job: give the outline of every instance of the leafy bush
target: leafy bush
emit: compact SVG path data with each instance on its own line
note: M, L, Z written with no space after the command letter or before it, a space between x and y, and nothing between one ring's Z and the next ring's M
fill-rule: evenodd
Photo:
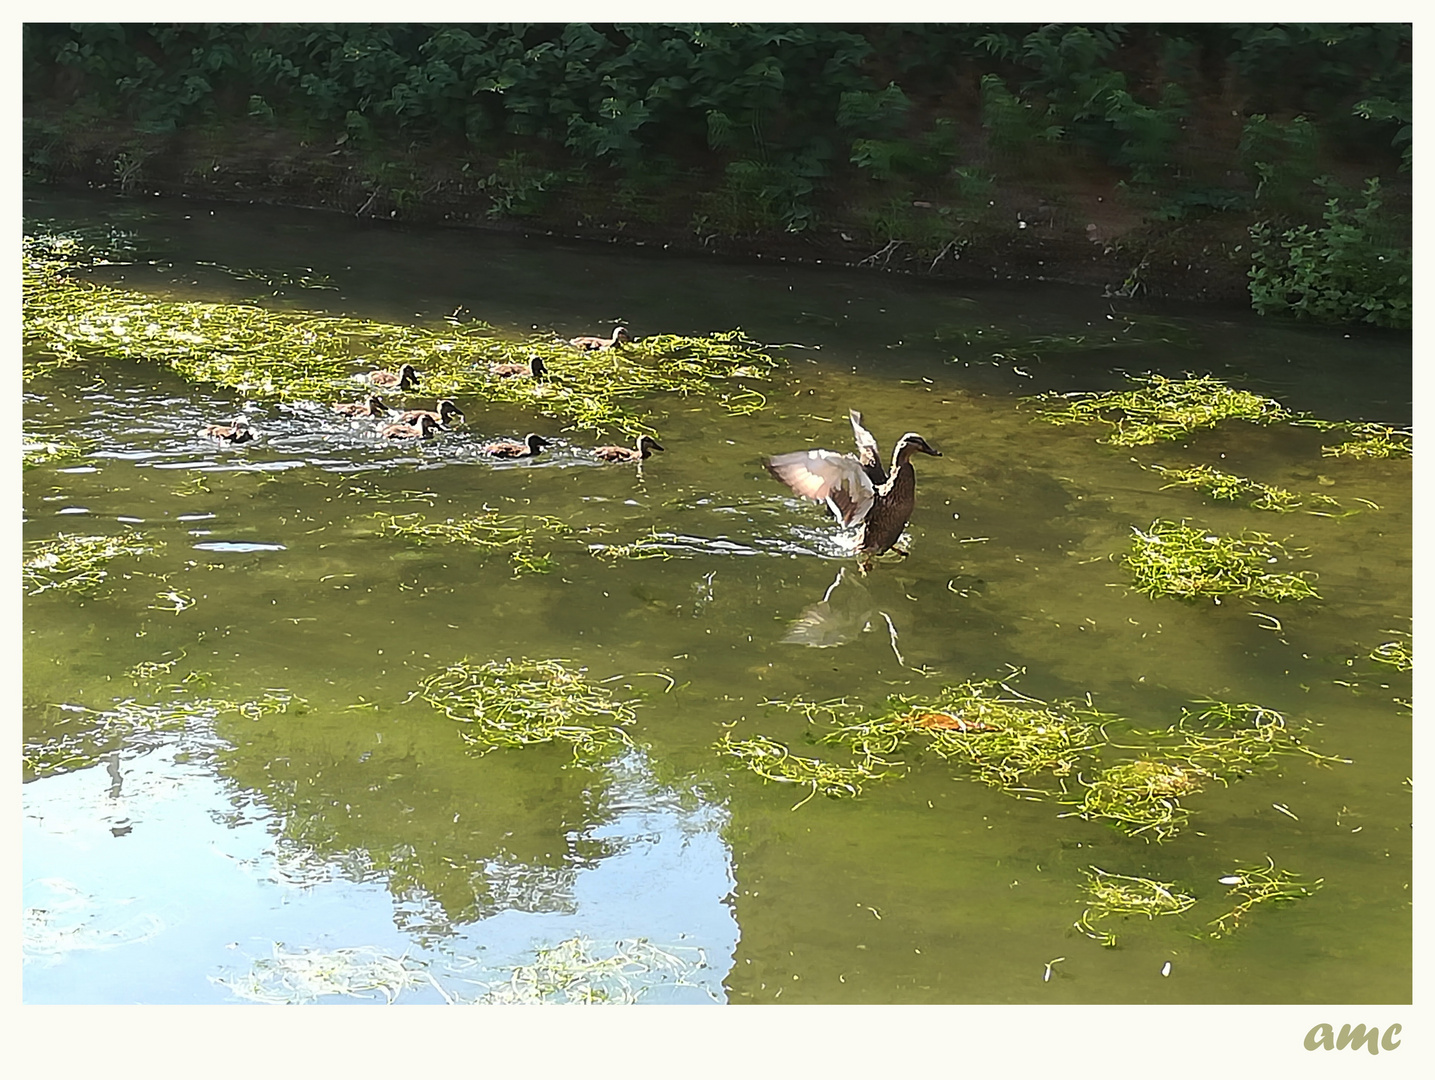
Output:
M1410 328L1412 316L1412 254L1410 248L1392 244L1393 224L1380 216L1379 181L1373 177L1366 182L1363 206L1343 206L1340 195L1328 197L1321 229L1303 225L1279 231L1268 222L1259 222L1250 230L1255 246L1250 276L1251 303L1259 313L1282 312L1326 322L1365 322L1384 327ZM1335 185L1322 179L1321 186L1330 191Z

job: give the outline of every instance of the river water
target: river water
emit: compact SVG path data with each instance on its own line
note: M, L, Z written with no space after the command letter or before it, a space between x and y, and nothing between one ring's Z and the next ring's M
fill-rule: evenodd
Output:
M1126 449L1100 442L1098 428L1044 425L1022 399L1042 392L1120 389L1140 373L1208 374L1326 419L1411 423L1410 337L1293 326L1236 311L1156 306L1046 285L959 287L829 267L758 264L451 230L422 230L270 208L30 194L28 221L125 229L140 257L92 273L107 284L175 298L244 301L430 327L459 311L506 332L706 334L739 327L786 359L758 413L734 416L699 396L649 403L665 449L639 468L595 466L582 452L602 438L511 407L460 401L468 422L423 446L381 446L322 414L255 400L133 360L90 358L25 384L26 437L83 439L84 456L25 469L24 540L141 529L165 546L86 595L49 591L23 600L26 759L23 856L27 1002L385 1001L463 1001L494 993L545 951L580 938L598 958L628 950L627 986L642 1002L975 1003L1408 1003L1411 980L1411 676L1369 660L1372 649L1411 629L1411 462L1322 457L1323 432L1230 421L1175 442ZM1167 727L1198 700L1261 704L1311 728L1305 744L1346 764L1289 755L1190 797L1187 828L1160 844L976 782L957 763L913 753L902 774L838 799L763 780L714 748L720 738L770 737L802 755L831 756L817 720L770 702L844 700L863 705L993 678L1041 700L1085 700L1142 728ZM633 705L632 748L593 761L549 745L479 754L415 691L450 663L557 658ZM943 452L919 459L910 556L858 575L823 510L795 499L762 469L765 454L816 447L850 450L847 409L859 408L884 449L913 429ZM1188 602L1136 593L1121 562L1133 530L1160 519L1274 534L1316 575L1319 600ZM553 573L515 575L511 562L459 545L418 546L377 527L377 510L454 516L485 507L555 517L615 545L661 533L670 559L597 559L575 539L552 541ZM1198 464L1337 499L1351 516L1279 515L1169 487L1148 467ZM1115 948L1079 933L1089 868L1172 883L1199 902L1181 915L1109 917ZM166 694L247 702L288 694L288 711L196 712L180 722L118 724L85 739L94 716L157 700L156 680L131 674L142 663L163 664ZM1210 923L1234 904L1220 878L1269 862L1311 887L1308 897L1254 908L1233 934L1212 936ZM494 465L473 453L478 443L530 431L554 440L538 459ZM246 411L260 439L220 449L194 431Z

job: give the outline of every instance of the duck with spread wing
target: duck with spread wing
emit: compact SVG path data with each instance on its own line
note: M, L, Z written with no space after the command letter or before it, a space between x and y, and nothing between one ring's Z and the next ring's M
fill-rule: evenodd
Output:
M768 471L799 495L826 504L843 527L857 527L855 542L861 568L866 571L875 557L893 548L903 533L915 505L915 471L910 461L914 453L942 456L921 435L911 431L903 435L894 449L890 474L883 468L876 440L863 425L861 413L851 409L850 414L858 455L837 453L822 449L775 455L765 462Z

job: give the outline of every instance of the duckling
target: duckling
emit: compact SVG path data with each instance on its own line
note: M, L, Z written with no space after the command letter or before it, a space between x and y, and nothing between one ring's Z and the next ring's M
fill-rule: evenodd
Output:
M636 449L614 445L602 446L593 450L591 455L603 461L624 463L639 462L648 458L653 450L663 451L665 448L649 435L643 434L637 440Z
M919 434L910 431L902 436L894 450L890 475L880 483L875 483L860 457L821 449L776 455L764 462L769 472L797 494L818 502L825 501L837 520L845 527L857 526L855 546L859 556L859 568L866 573L875 557L895 547L909 520L915 504L915 472L910 460L914 453L943 456ZM860 413L850 413L861 456L876 456L877 444L861 425Z
M532 457L538 454L541 449L549 445L549 441L537 434L529 433L523 442L509 441L501 441L488 444L481 448L481 452L495 457L506 458Z
M387 407L377 395L369 395L365 402L351 403L337 403L332 406L334 411L345 416L354 417L362 416L377 417L383 416L389 411Z
M594 336L581 336L570 339L569 344L581 351L598 351L610 348L632 340L631 336L625 327L619 325L613 332L611 339L606 339Z
M247 423L243 417L238 417L232 425L210 425L199 429L198 435L233 444L248 442L252 440L254 436Z
M446 426L451 418L457 417L461 420L465 417L452 400L448 399L442 399L437 402L437 411L416 409L404 411L398 415L398 422L411 423L417 422L421 416L429 416L441 426Z
M507 378L525 375L530 375L535 381L546 375L547 369L540 355L536 354L531 354L530 361L526 364L512 363L491 365L489 370L491 375L502 378Z
M395 389L402 393L418 383L419 379L418 373L412 364L406 363L399 368L397 373L386 371L377 371L355 375L354 379L376 386Z
M401 423L390 423L379 430L378 435L383 438L416 438L429 439L439 424L432 415L425 413L419 416L417 425Z

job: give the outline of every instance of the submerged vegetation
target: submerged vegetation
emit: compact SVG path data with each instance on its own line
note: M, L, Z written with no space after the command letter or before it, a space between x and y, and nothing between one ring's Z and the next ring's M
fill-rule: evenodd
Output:
M494 984L477 1000L477 1004L636 1004L647 991L659 985L694 986L688 975L707 964L699 949L663 949L641 938L615 941L610 955L600 955L590 940L578 936L551 947L538 949L534 962L515 967L507 983ZM698 953L691 959L679 953Z
M1238 536L1222 536L1181 523L1157 520L1145 531L1133 527L1132 551L1123 560L1135 579L1135 588L1153 597L1167 595L1183 598L1212 597L1219 603L1222 596L1234 595L1283 600L1320 598L1308 579L1310 572L1273 573L1267 567L1291 556L1282 544L1261 532L1245 532Z
M1170 480L1162 490L1174 487L1193 487L1217 499L1229 501L1247 499L1247 504L1253 508L1284 513L1294 512L1310 504L1331 509L1340 509L1340 503L1333 498L1319 493L1303 496L1275 486L1261 483L1204 465L1177 469L1152 464L1151 468Z
M137 557L154 553L162 544L158 541L152 541L139 533L128 533L115 536L82 536L61 534L53 539L28 542L22 569L23 582L29 595L55 590L86 591L100 586L110 575L106 567L113 559L123 556Z
M1095 924L1113 915L1144 915L1153 921L1156 916L1178 915L1195 905L1197 898L1176 890L1175 885L1147 878L1117 874L1093 866L1083 872L1086 877L1087 908L1074 925L1083 933L1107 947L1115 947L1118 938L1114 932L1098 928Z
M1299 883L1299 875L1286 870L1277 869L1273 861L1268 858L1266 865L1238 869L1220 880L1231 887L1227 896L1240 898L1233 909L1210 921L1210 937L1228 936L1238 930L1251 910L1262 904L1284 904L1313 895L1323 884L1323 877L1307 885Z
M872 759L850 766L837 765L820 759L794 755L786 745L761 735L735 741L726 732L715 746L719 752L736 758L748 769L767 781L811 787L810 794L792 808L799 807L819 793L832 797L854 796L861 793L863 783L881 779L890 774L875 767L879 763Z
M502 514L495 511L486 512L438 521L429 521L419 514L377 514L384 529L420 543L431 541L466 544L487 552L505 552L513 564L515 576L527 573L548 573L553 567L552 555L534 552L534 544L539 534L564 535L572 532L571 527L551 516Z
M476 665L465 659L423 679L417 696L462 725L461 736L482 755L498 748L513 748L556 742L570 744L576 757L595 756L632 743L623 726L631 723L635 715L630 703L616 700L605 687L587 682L584 669L573 669L560 659L492 661Z
M640 403L656 395L711 396L727 411L740 415L762 409L766 399L756 386L785 363L737 329L701 337L661 334L638 338L619 347L584 353L552 334L510 340L483 323L451 323L442 330L306 312L272 310L249 305L165 299L76 279L72 270L85 264L78 255L57 256L55 246L25 237L23 327L27 358L121 357L165 364L188 380L226 386L256 399L331 402L355 393L355 378L375 369L396 370L407 362L418 370L424 394L523 404L576 428L654 434ZM542 379L493 377L491 365L528 362L540 356L548 370ZM44 358L26 377L48 370Z
M1175 439L1197 430L1211 428L1221 421L1235 419L1266 425L1288 421L1295 416L1277 402L1245 390L1236 389L1209 375L1175 380L1156 374L1131 377L1138 385L1131 390L1066 394L1049 393L1030 399L1037 405L1039 420L1058 425L1100 423L1110 429L1103 441L1115 446L1130 447Z
M1343 442L1322 448L1323 456L1373 459L1410 458L1413 452L1413 433L1377 423L1340 425L1354 437Z
M1172 838L1189 820L1190 810L1180 803L1180 796L1198 793L1210 775L1198 767L1143 758L1103 769L1086 788L1086 792L1073 814L1084 819L1109 821L1128 835L1163 841Z
M22 445L23 463L25 468L81 457L85 452L85 446L73 441L62 439L42 439L26 435Z

